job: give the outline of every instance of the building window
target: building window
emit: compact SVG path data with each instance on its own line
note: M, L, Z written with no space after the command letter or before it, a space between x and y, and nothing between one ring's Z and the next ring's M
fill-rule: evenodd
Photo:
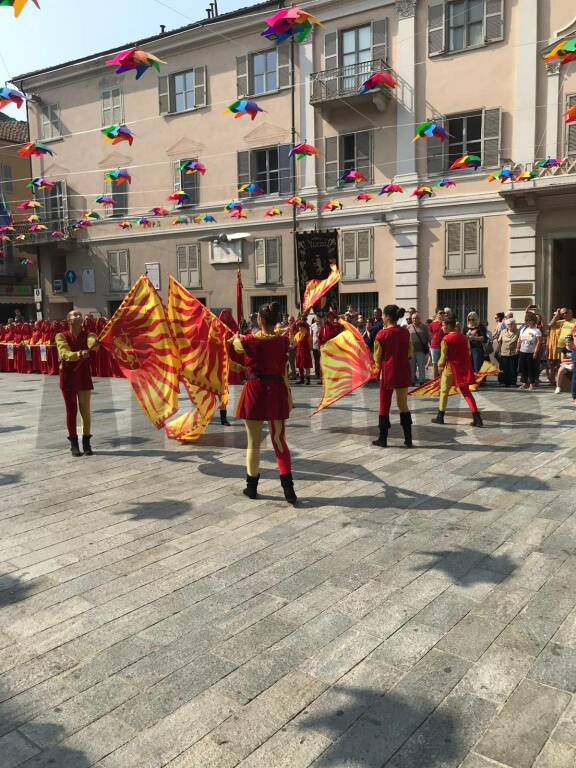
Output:
M287 306L287 296L283 295L272 295L268 296L251 296L251 312L256 314L263 305L275 302L280 305L280 311L282 315L287 314L288 311Z
M481 322L486 322L488 319L488 288L477 288L475 289L443 289L437 291L437 301L436 306L444 308L448 307L464 328L468 313L473 311L476 312Z
M207 71L206 66L199 66L187 71L159 77L158 82L159 109L160 114L181 113L207 106Z
M445 229L445 276L476 275L482 274L482 228L480 219L451 222L446 222Z
M181 169L184 164L198 158L189 158L176 161L174 164L174 191L182 190L189 196L190 200L178 208L198 205L199 199L200 173L195 173L189 174Z
M340 295L340 312L345 313L350 304L359 314L363 316L365 320L372 316L373 310L379 307L379 294L376 292L369 292L365 293L349 293Z
M448 52L458 51L484 44L484 0L457 0L448 4Z
M201 282L200 248L198 244L192 244L190 245L181 245L177 247L177 255L178 277L181 284L188 288L201 288Z
M566 126L566 149L565 154L572 157L576 156L576 124L571 124ZM572 94L567 97L567 103L566 108L567 110L576 105L576 94Z
M271 147L238 152L238 187L250 183L256 184L264 194L270 195L287 194L292 193L292 163L289 155L290 145L279 145ZM250 197L252 193L240 193L240 197Z
M362 131L335 137L329 137L325 139L325 182L327 190L338 186L338 180L346 170L359 170L366 176L368 183L372 182L373 171L372 150L372 131Z
M250 93L255 96L278 90L278 54L277 49L250 54Z
M67 202L65 182L57 181L52 189L42 190L37 194L37 198L44 205L42 214L43 220L50 230L64 230L67 225Z
M195 105L195 79L194 70L177 74L173 76L174 94L174 112L183 112L189 110L194 109Z
M343 281L369 280L373 279L372 239L372 233L371 229L362 229L364 230L344 231L342 234L342 258L343 272L342 277Z
M282 243L281 238L277 237L267 238L255 239L254 243L255 253L255 285L280 284L282 279Z
M102 125L105 127L107 126L120 124L124 122L123 108L122 89L118 87L104 89L101 94Z
M432 138L427 141L427 147L428 175L439 174L444 175L456 159L467 154L475 155L481 158L482 168L493 168L499 166L501 161L501 129L502 117L500 108L493 108L473 111L464 115L436 116L435 120L444 127L450 135L448 141L443 142L436 138Z
M13 178L13 174L12 169L10 165L0 163L0 193L4 193L6 194L14 192Z
M481 156L482 152L482 111L481 111L464 116L450 117L447 120L447 129L450 136L448 143L448 163L450 165L458 158L466 154Z
M128 213L128 183L119 184L116 180L110 182L106 182L106 186L104 194L113 198L116 204L108 207L108 218L124 218Z
M46 105L42 107L40 115L40 135L43 140L50 140L62 137L61 136L60 110L58 104Z
M129 262L129 250L119 250L117 251L109 251L107 255L108 257L109 281L111 291L128 291L130 287Z
M350 67L348 71L344 71L341 85L345 91L357 90L367 78L364 70L357 72L357 64L366 64L372 60L372 25L366 25L355 29L343 30L340 34L340 65L345 68Z

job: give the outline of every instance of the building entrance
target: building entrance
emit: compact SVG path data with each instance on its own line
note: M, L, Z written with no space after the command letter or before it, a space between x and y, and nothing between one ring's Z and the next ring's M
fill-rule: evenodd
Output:
M553 240L550 292L550 312L552 315L556 308L563 307L569 307L576 311L576 238L566 238Z

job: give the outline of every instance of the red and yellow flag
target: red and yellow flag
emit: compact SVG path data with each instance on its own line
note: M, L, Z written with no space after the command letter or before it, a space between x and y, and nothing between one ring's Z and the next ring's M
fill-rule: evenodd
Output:
M411 396L422 398L439 398L441 382L441 377L437 377L419 386L408 394ZM500 369L489 362L485 360L480 371L475 374L476 382L469 387L471 391L476 391L483 380L489 376L494 375L498 375ZM448 396L459 394L458 387L452 386L449 391Z
M161 298L147 277L142 276L135 284L100 335L99 341L116 360L125 376L130 382L137 398L147 416L157 428L164 426L165 421L178 410L180 360Z
M169 424L166 431L169 437L188 442L196 440L202 435L220 404L224 407L228 398L228 385L229 359L227 349L227 340L231 335L230 330L197 299L174 278L170 276L168 316L178 350L181 366L179 373L194 407L193 411L177 419Z
M330 276L322 280L312 279L306 284L302 309L303 314L307 312L327 294L341 279L341 274L336 265L332 263Z
M377 369L367 346L358 330L352 325L340 319L340 322L346 329L321 347L321 364L323 384L323 398L315 413L320 411L364 385L377 375Z

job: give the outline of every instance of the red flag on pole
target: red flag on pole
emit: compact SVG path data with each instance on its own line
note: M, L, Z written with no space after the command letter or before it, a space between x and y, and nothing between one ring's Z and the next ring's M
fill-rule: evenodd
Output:
M237 308L237 319L238 325L242 319L244 315L243 306L243 294L242 296L243 287L240 269L238 266L237 275L237 292L236 296Z

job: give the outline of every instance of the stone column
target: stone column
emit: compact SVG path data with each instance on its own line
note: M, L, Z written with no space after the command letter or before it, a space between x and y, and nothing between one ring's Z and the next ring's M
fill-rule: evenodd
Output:
M510 237L509 278L510 283L509 296L509 307L514 313L516 320L523 320L525 307L536 302L536 284L537 230L538 212L520 212L509 214Z
M313 50L312 37L308 42L296 46L299 58L299 70L300 87L297 92L299 96L299 124L298 129L301 141L305 141L310 144L315 145L315 111L310 102L311 90L311 75L313 71ZM299 177L299 188L304 196L317 193L316 174L316 157L306 157L297 163L297 169Z
M391 232L395 240L395 287L394 291L395 301L398 305L406 307L411 306L418 308L419 291L418 248L418 238L419 222L414 219L406 221L390 223Z
M396 8L399 18L397 55L395 65L395 70L398 77L398 86L396 90L397 108L397 128L396 171L395 180L399 183L407 183L416 182L417 178L416 167L416 149L413 140L416 120L415 111L415 17L417 0L396 0Z
M550 62L546 65L547 75L547 95L546 118L546 152L547 156L555 157L559 156L559 109L560 87L560 73L561 67L560 62Z

